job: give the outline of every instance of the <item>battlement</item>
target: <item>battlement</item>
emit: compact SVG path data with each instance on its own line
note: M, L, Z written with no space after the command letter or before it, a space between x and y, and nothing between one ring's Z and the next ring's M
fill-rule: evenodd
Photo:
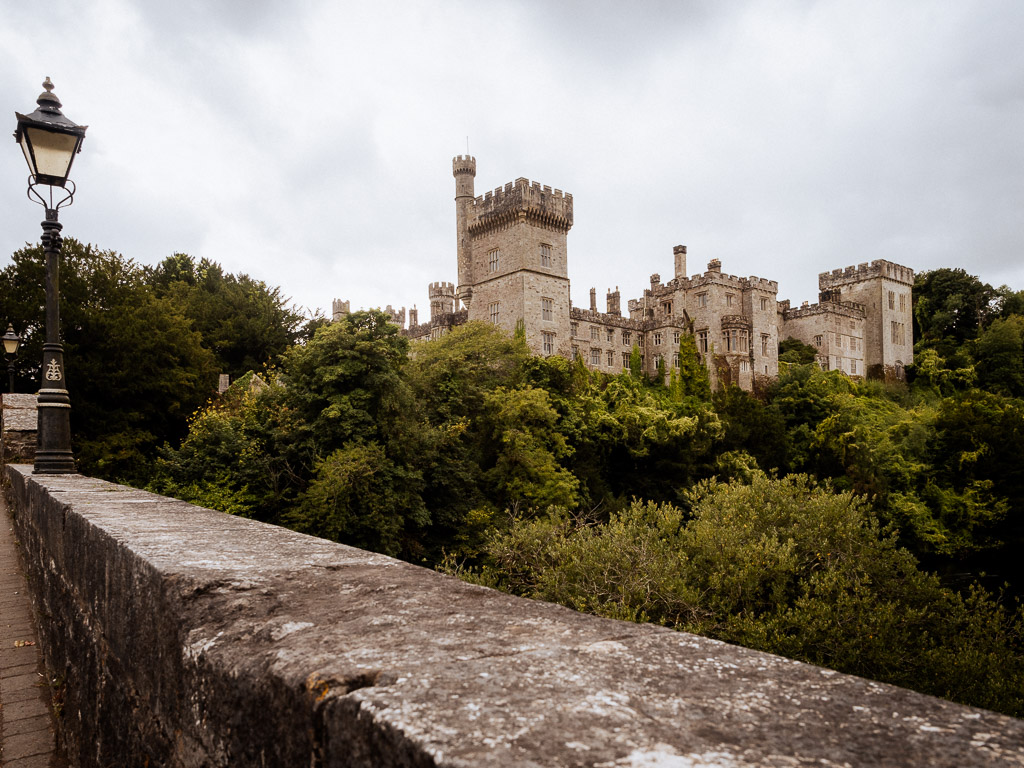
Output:
M438 298L454 298L455 294L455 285L450 282L431 282L428 287L428 294L431 299Z
M884 278L912 286L914 281L914 274L913 269L884 260L880 259L867 263L863 263L819 274L819 290L825 290L835 287L877 278Z
M350 314L350 301L347 300L333 299L332 304L332 320L336 321L346 315Z
M569 313L570 320L576 322L588 322L605 326L638 331L643 331L647 329L645 321L627 318L617 314L603 313L593 310L587 310L572 306ZM580 339L585 342L589 339Z
M475 177L476 173L476 162L475 157L468 155L459 155L453 158L453 174L458 175L467 174Z
M470 233L474 234L511 224L522 216L532 223L566 232L570 229L573 223L573 195L521 177L515 180L475 198L470 205Z
M789 299L779 303L785 321L801 318L829 314L839 315L853 319L863 319L866 315L866 306L860 303L847 301L828 301L811 304L805 302L798 308L791 308Z

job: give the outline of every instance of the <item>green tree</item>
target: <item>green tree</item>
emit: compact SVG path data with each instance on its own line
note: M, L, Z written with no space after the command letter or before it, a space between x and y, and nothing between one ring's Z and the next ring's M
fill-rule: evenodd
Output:
M916 274L913 292L914 338L925 347L935 347L942 357L951 358L964 343L975 338L997 314L998 295L992 287L961 269L942 268Z
M1013 397L1024 397L1024 316L1012 314L1004 318L997 318L977 337L974 354L980 387L989 391Z
M234 379L251 370L258 371L269 363L276 362L286 349L297 341L302 331L303 317L294 309L289 307L279 288L269 286L244 274L227 274L220 265L205 258L198 261L185 254L176 254L165 259L155 267L145 268L146 278L158 296L174 303L193 324L193 328L201 334L204 345L215 354L222 373L227 373Z
M791 337L783 340L779 344L779 361L797 365L802 365L811 364L816 361L818 350L813 346L807 344L797 339Z
M698 351L695 338L692 333L683 333L680 338L679 393L682 397L695 397L703 401L708 401L711 397L710 381L708 370L704 364Z

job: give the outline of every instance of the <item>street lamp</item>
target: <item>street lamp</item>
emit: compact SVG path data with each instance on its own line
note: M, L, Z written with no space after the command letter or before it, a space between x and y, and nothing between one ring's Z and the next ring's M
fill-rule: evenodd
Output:
M70 417L70 400L67 392L59 325L59 256L62 242L60 234L62 227L58 220L59 209L73 202L75 185L68 177L75 156L80 150L87 126L77 126L60 112L61 102L53 92L53 85L48 76L43 84L44 91L37 99L38 108L28 116L16 112L17 126L14 137L22 149L29 167L28 197L45 208L42 239L46 261L46 333L42 360L41 383L38 398L38 429L34 474L68 474L76 471L71 448ZM63 191L63 198L58 191L55 203L55 187Z
M7 331L3 337L0 337L2 339L4 350L8 358L9 388L9 393L14 394L14 383L15 369L14 364L20 344L21 338L14 332L13 325L9 324Z

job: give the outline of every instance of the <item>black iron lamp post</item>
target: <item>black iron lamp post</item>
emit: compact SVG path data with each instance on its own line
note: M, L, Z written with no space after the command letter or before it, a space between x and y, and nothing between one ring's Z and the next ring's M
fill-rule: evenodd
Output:
M73 202L75 186L68 178L75 155L79 152L87 127L77 125L60 113L61 103L53 92L53 85L48 76L43 85L44 91L37 99L38 108L28 116L16 112L17 126L14 136L23 151L30 170L28 197L45 208L42 239L46 261L46 329L38 404L37 449L33 472L41 474L65 474L77 471L71 449L70 402L67 389L59 324L59 289L58 270L62 227L58 220L59 209Z
M15 362L21 339L15 332L12 325L9 324L7 331L0 339L2 339L4 350L8 358L9 388L8 392L13 394L14 390Z

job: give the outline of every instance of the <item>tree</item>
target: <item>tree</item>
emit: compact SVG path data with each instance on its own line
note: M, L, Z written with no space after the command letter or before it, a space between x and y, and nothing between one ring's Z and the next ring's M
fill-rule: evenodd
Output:
M916 274L913 292L914 338L925 347L935 347L941 356L949 358L966 342L975 338L997 314L998 295L992 287L961 269L943 268Z
M813 346L807 344L797 339L790 337L780 342L779 347L779 361L792 364L801 365L811 364L816 361L818 350Z
M708 401L711 397L710 380L707 368L704 364L698 351L695 338L692 333L682 333L680 340L679 357L680 361L679 370L679 380L680 393L682 397L695 397L703 401Z
M995 318L987 329L981 332L976 340L974 354L980 387L989 391L1013 397L1024 397L1024 316L1012 314L1004 318Z
M205 258L198 261L185 254L175 254L154 267L145 268L146 279L159 297L166 298L178 306L202 337L204 345L214 353L222 373L227 373L233 379L277 361L287 348L296 342L302 330L303 317L288 304L278 288L269 286L244 274L226 274L220 265Z

